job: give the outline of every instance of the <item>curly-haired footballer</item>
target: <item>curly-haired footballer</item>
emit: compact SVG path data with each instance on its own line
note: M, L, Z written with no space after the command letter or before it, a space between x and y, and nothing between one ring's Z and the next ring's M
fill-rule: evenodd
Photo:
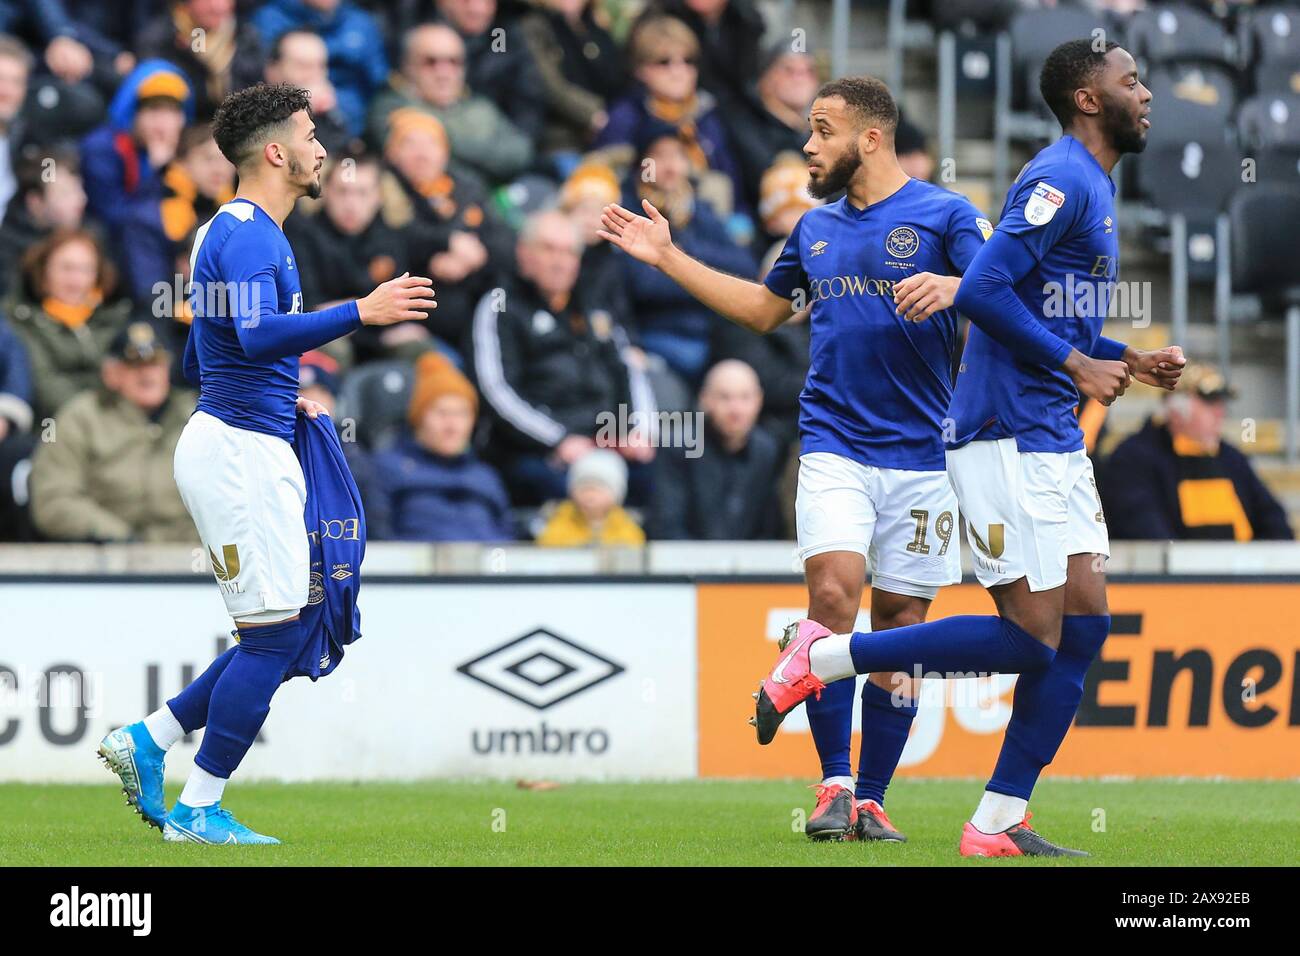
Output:
M184 690L149 717L108 734L99 752L121 780L130 803L169 840L214 844L278 843L238 822L221 804L223 790L265 722L275 690L295 671L311 637L299 614L309 599L309 543L303 522L309 482L291 444L297 414L314 418L323 408L298 398L299 355L359 328L424 318L434 304L430 279L405 274L379 286L365 298L305 314L294 255L281 227L300 196L319 196L325 150L316 139L307 91L290 85L258 85L227 96L214 118L214 139L239 173L238 195L198 230L191 256L193 324L185 352L184 373L201 388L196 411L181 435L175 455L175 478L210 559L229 614L238 628L238 642ZM206 727L193 771L176 806L168 814L163 800L163 762L166 751L183 735Z

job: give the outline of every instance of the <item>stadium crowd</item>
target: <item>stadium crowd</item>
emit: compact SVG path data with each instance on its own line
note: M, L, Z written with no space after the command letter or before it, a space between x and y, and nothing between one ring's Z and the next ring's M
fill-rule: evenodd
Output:
M653 202L671 222L676 243L700 260L738 275L759 277L810 205L801 155L808 107L823 77L811 54L764 44L765 23L753 0L271 0L0 0L0 540L196 541L171 477L173 447L196 398L178 371L191 316L183 293L196 230L235 192L234 170L215 146L209 124L224 94L257 82L288 82L310 90L318 136L329 152L321 200L305 200L286 224L308 311L361 295L404 270L432 277L440 306L423 321L365 330L302 358L302 391L332 408L366 504L371 538L423 541L532 540L544 545L639 544L649 538L742 540L790 536L790 473L796 445L798 393L808 366L808 323L793 320L768 337L754 337L710 313L659 273L618 253L595 236L604 204ZM896 143L905 170L923 180L934 171L923 134L904 119Z

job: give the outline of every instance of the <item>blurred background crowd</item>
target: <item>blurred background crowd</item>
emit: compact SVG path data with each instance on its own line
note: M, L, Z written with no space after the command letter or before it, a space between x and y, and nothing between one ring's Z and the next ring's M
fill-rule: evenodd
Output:
M803 212L812 206L801 156L808 105L829 72L826 56L777 29L756 0L180 0L0 0L0 540L189 542L197 537L172 482L172 450L196 398L178 370L190 319L184 293L194 232L235 192L234 170L215 147L209 123L224 94L257 82L289 82L310 90L318 136L329 152L321 200L304 200L286 223L308 311L363 294L404 270L432 277L440 306L424 321L363 331L302 358L302 392L333 410L377 539L636 546L649 539L759 540L790 537L799 391L808 366L808 325L798 317L767 337L752 336L707 311L662 275L613 250L595 236L604 204L652 201L670 221L677 244L711 266L759 279ZM1238 450L1220 440L1232 385L1206 365L1172 406L1158 408L1120 451L1143 478L1105 490L1114 537L1291 538L1285 511ZM931 130L905 107L896 150L910 176L936 176ZM1219 482L1201 512L1179 497L1186 480Z

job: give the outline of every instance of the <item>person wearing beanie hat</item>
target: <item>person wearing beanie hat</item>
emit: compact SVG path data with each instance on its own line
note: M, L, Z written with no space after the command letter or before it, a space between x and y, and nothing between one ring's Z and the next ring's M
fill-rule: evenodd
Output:
M124 79L110 105L106 122L85 136L80 142L80 156L89 214L105 224L114 243L121 240L133 199L162 198L161 172L177 155L184 126L193 120L194 100L190 85L177 67L162 60L146 59Z
M644 532L621 506L626 495L628 476L627 466L622 457L612 450L597 447L573 463L567 476L569 498L558 505L537 537L537 543L542 546L567 547L591 545L640 547L646 542Z
M736 155L750 189L756 189L764 172L770 165L773 157L784 152L795 152L802 156L802 148L809 136L808 113L820 82L816 62L810 54L794 52L788 38L774 44L767 52L757 83L741 107L729 114L729 125L736 148ZM756 191L752 201L760 201Z
M373 503L366 501L371 537L413 541L499 541L513 539L508 496L498 473L476 457L470 446L478 411L478 397L474 387L445 355L430 351L418 358L408 411L408 429L395 446L374 456L379 490Z
M416 362L415 377L408 409L408 422L413 430L419 431L429 409L441 399L447 396L455 396L463 401L468 412L471 429L478 412L478 395L472 384L446 356L437 352L427 352ZM469 435L466 433L464 445L468 444Z

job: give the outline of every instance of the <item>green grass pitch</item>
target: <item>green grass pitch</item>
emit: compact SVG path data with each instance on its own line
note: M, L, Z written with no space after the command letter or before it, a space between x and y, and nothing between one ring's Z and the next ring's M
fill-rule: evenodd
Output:
M128 808L112 779L101 785L0 784L0 865L733 865L737 866L790 865L1049 865L1060 861L963 861L955 851L960 829L982 791L977 781L901 781L891 787L888 804L894 823L910 836L909 844L812 844L796 829L798 809L811 810L811 793L799 782L572 783L550 791L523 790L510 783L438 782L363 784L233 784L224 803L246 823L285 841L278 847L208 847L165 843ZM1110 781L1047 781L1041 785L1033 803L1034 823L1049 839L1088 850L1093 858L1063 865L1294 865L1300 855L1300 782Z

